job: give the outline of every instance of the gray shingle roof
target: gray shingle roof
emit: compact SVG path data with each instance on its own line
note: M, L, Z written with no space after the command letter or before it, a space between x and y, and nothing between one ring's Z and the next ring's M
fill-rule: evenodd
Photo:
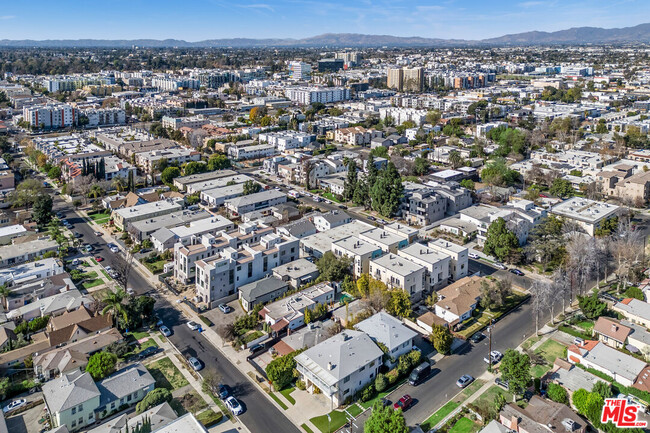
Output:
M149 372L141 363L138 363L127 367L108 377L96 384L101 394L100 406L102 406L126 396L134 392L149 386L156 382Z
M42 391L48 407L52 414L63 411L88 401L95 397L100 396L100 391L95 383L89 373L82 372L78 370L63 374L58 378L43 384Z
M418 334L404 325L401 321L382 311L357 324L355 327L358 330L366 333L374 340L382 343L390 350L391 350L414 338Z
M280 279L273 277L264 278L240 287L239 289L242 298L249 302L265 295L271 293L284 287L288 288L288 284Z

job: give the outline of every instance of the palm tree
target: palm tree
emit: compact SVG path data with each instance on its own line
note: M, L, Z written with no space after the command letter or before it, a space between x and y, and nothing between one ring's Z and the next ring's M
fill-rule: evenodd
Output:
M11 291L6 283L2 285L0 285L0 300L1 298L3 305L5 302L6 298L10 295Z
M448 159L453 169L457 168L463 165L464 161L461 155L458 151L454 150L450 152Z
M117 325L117 318L121 315L124 321L128 320L127 319L127 311L125 306L123 302L126 297L126 292L122 288L118 288L115 292L111 291L101 300L105 305L102 311L102 314L106 314L108 313L112 315L115 325Z
M104 193L104 192L100 185L96 184L93 184L90 190L89 195L90 197L95 198L101 197Z
M124 180L122 177L115 177L112 182L112 186L115 187L118 192L123 192L126 186Z

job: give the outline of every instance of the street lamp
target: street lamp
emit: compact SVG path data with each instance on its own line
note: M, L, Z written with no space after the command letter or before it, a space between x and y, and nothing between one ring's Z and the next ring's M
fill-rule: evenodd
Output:
M332 432L331 431L330 422L331 424L331 418L330 413L327 414L328 424L328 433Z

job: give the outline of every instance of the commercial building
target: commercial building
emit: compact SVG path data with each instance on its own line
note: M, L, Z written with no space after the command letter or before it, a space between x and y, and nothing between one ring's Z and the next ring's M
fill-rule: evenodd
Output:
M299 61L293 61L289 62L288 66L290 73L290 78L293 80L306 80L310 78L311 72L311 65L307 63Z
M344 65L344 60L342 59L330 58L332 59L322 59L318 61L318 72L337 72L342 69L343 69Z

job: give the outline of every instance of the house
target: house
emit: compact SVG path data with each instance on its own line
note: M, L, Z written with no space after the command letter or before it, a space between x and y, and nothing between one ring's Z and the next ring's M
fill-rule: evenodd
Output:
M575 364L579 363L589 368L593 368L612 377L616 381L626 386L632 386L636 379L646 366L645 362L610 347L599 341L588 340L579 345L574 344L568 347L568 360Z
M353 396L367 385L374 380L382 363L383 352L372 340L367 334L359 331L346 330L295 356L297 370L310 392L314 392L316 388L332 401L333 405L339 406L349 397Z
M381 281L390 288L399 288L405 291L413 299L420 299L425 288L425 284L426 280L425 275L425 267L392 253L388 253L383 256L370 260L369 265L369 274L371 277Z
M92 424L97 420L95 411L100 405L101 394L90 374L76 370L62 375L59 379L44 383L41 390L54 427L65 426L72 432L82 429L87 426Z
M634 352L638 351L645 356L646 360L650 360L650 332L645 327L622 319L621 325L626 326L632 330L628 336L626 348L631 351Z
M102 424L94 428L87 431L87 433L123 433L129 430L134 431L139 427L147 423L151 428L152 433L169 424L178 418L175 412L167 401L135 416L130 416L133 414L123 414L108 420ZM178 430L186 432L189 430Z
M313 222L318 232L322 232L351 222L352 218L346 213L342 211L334 210L327 213L314 216Z
M276 277L267 277L242 286L239 289L239 298L242 307L246 312L250 312L256 304L263 304L278 298L289 290L289 285L284 281Z
M65 374L74 370L84 371L89 359L88 354L69 349L64 346L61 350L55 350L34 356L33 361L35 375L44 381L52 380L60 374Z
M0 284L7 284L10 286L24 283L28 281L45 278L63 273L64 271L63 263L58 258L47 258L32 262L24 263L7 268L0 269Z
M632 298L627 298L614 304L612 308L613 310L622 314L628 320L633 323L642 325L650 329L650 303L649 303Z
M297 220L281 226L277 228L277 232L289 236L293 236L299 239L308 236L318 233L313 222L306 218L301 219Z
M310 322L307 326L295 331L284 337L272 347L272 352L280 356L283 356L298 350L310 348L326 340L336 333L336 326L333 320Z
M301 287L303 285L315 281L319 274L318 267L312 262L303 258L298 259L283 265L278 266L273 269L273 276L285 282L289 283L290 286L296 289Z
M517 433L540 433L550 431L569 431L577 433L585 433L589 424L573 411L566 404L557 403L547 399L534 395L529 401L528 406L524 409L513 403L507 404L499 414L499 419L500 423Z
M594 336L597 336L600 341L607 345L617 349L624 348L626 341L632 330L631 328L621 324L614 320L601 316L596 322L593 329Z
M27 304L12 310L7 313L7 318L13 320L28 320L46 315L55 316L65 313L67 311L72 311L82 306L90 308L96 303L95 299L88 295L82 295L79 290L75 288L58 293L41 299L37 299Z
M128 366L97 383L98 388L101 396L99 406L95 410L102 419L118 410L125 405L130 406L135 404L144 398L146 394L155 388L155 380L146 368L140 362L132 365Z
M372 340L385 346L387 355L392 359L387 360L390 365L394 365L397 359L402 355L408 353L413 349L415 337L419 334L405 326L401 321L382 311L362 321L355 325L355 329L366 333Z
M266 305L260 312L265 323L269 324L271 328L275 333L279 333L285 329L292 330L301 327L304 323L304 313L305 309L311 309L315 308L316 304L330 304L334 301L335 289L327 282L322 282L285 298L276 301Z
M13 330L7 326L2 326L0 329L0 351L5 351L10 349L12 342L16 341L17 337Z
M457 325L470 318L479 301L481 293L481 278L476 276L471 277L465 277L438 291L438 301L434 307L435 314L440 317L453 326Z
M435 325L448 327L450 325L444 319L436 315L433 312L429 311L419 316L416 320L416 324L421 328L427 331L429 335L433 332L433 326Z
M571 394L580 389L584 389L591 392L595 384L602 379L589 372L575 366L571 363L563 359L557 358L552 369L546 376L547 380L563 386Z

